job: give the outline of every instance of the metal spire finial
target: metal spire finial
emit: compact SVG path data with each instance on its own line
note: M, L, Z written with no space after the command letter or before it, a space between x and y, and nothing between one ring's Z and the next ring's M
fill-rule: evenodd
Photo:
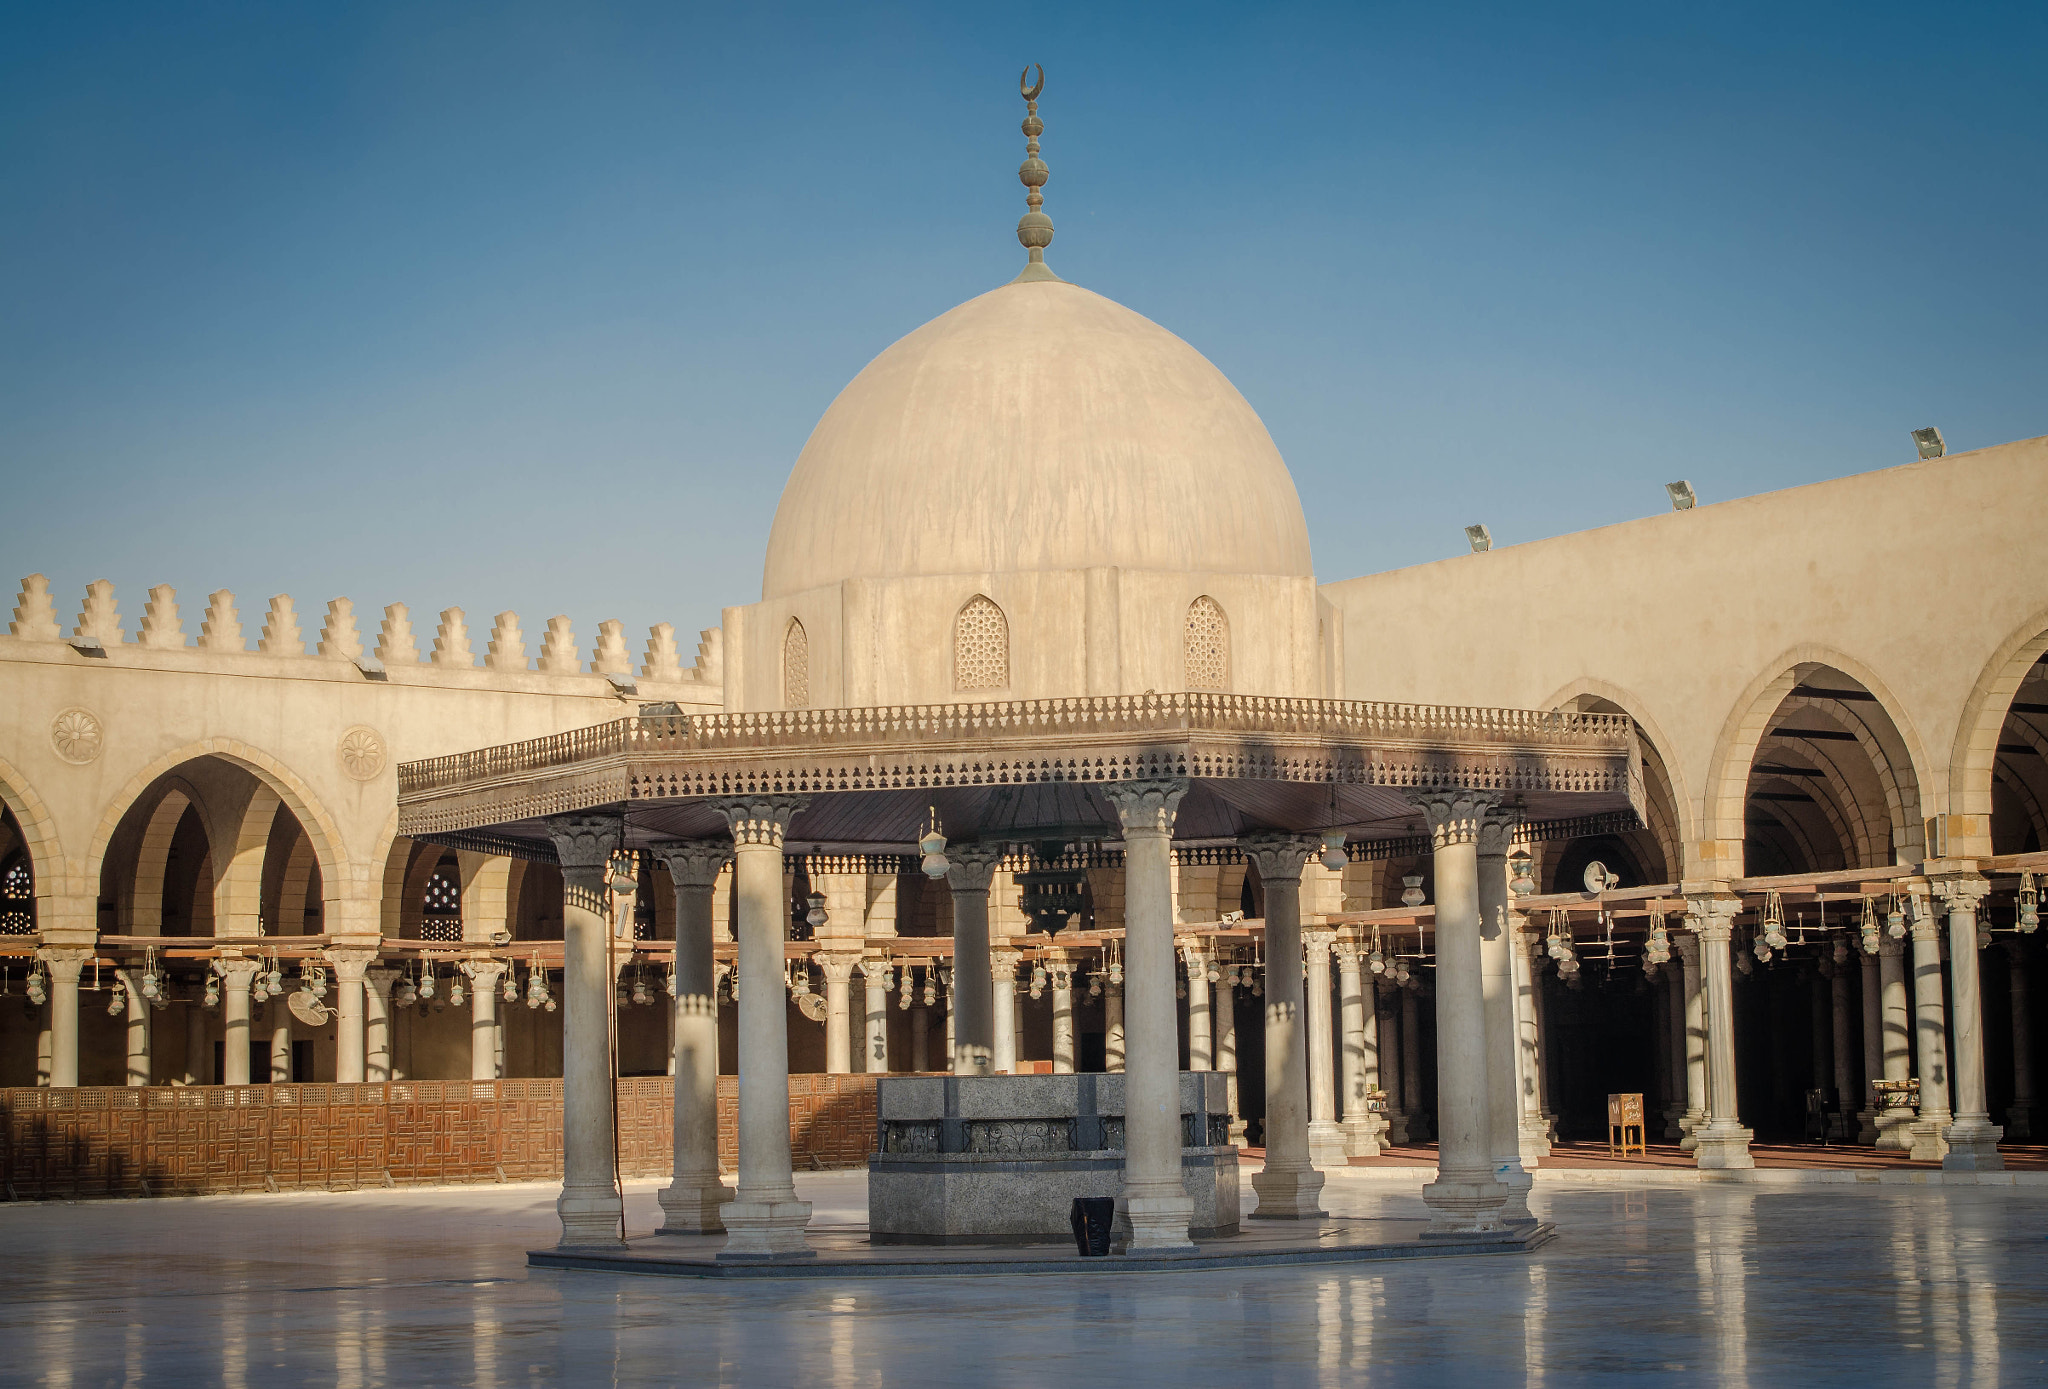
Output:
M1037 113L1037 99L1044 89L1043 65L1028 65L1020 76L1020 94L1027 103L1027 115L1020 128L1027 138L1027 157L1019 169L1019 179L1027 188L1028 211L1020 220L1017 230L1018 241L1028 250L1029 262L1014 282L1054 280L1060 278L1045 264L1044 251L1054 237L1053 223L1042 211L1044 198L1041 191L1049 176L1048 166L1040 159L1038 138L1044 127ZM1036 81L1031 81L1034 66L1037 72Z

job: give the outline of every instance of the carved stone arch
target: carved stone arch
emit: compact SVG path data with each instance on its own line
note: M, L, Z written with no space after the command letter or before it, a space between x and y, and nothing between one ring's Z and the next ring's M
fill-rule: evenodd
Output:
M2020 804L2037 844L2048 845L2048 814L2034 788L2007 763L2002 761L1994 765L1995 782L2002 783Z
M169 779L142 825L136 847L134 866L117 892L117 922L124 933L138 935L162 935L164 887L171 849L179 826L198 795L195 789L176 778Z
M302 831L294 836L282 867L275 909L275 931L280 935L310 934L306 929L306 904L317 866L310 841Z
M1738 852L1731 864L1726 846L1739 847L1743 838L1750 774L1759 748L1789 695L1812 675L1826 670L1847 679L1867 695L1882 721L1856 716L1896 783L1902 808L1919 806L1920 769L1928 764L1924 748L1913 726L1903 718L1900 703L1869 667L1837 651L1814 644L1800 644L1770 663L1737 700L1716 741L1702 798L1701 841L1722 846L1721 856L1713 867L1717 874L1739 877L1742 868ZM1896 825L1893 853L1900 861L1914 861L1922 856L1923 828L1914 817Z
M1010 683L1010 634L1006 616L1000 606L984 594L976 593L957 611L953 628L954 688L961 692L1006 690Z
M1184 684L1187 691L1228 692L1231 687L1231 630L1226 612L1213 597L1203 593L1189 604L1184 617Z
M1694 803L1684 784L1682 768L1669 755L1675 745L1646 711L1644 702L1629 689L1597 678L1582 677L1559 688L1538 708L1623 714L1637 726L1645 783L1645 826L1664 862L1664 871L1675 880L1685 873L1686 849L1695 835Z
M781 654L781 681L782 701L785 708L802 709L811 707L811 675L810 646L806 630L798 618L792 616L785 630Z
M66 863L54 821L46 806L29 781L4 759L0 759L0 803L5 805L21 837L31 873L36 915L39 925L51 921L50 903L60 897L64 884Z
M1948 852L1955 855L1990 853L1992 778L2002 734L2020 686L2032 669L2048 655L2048 608L2037 612L2002 642L1983 666L1965 701L1951 745L1946 782L1946 811L1953 816L1968 817L1981 825L1981 833L1970 833L1970 842L1958 843L1953 832Z

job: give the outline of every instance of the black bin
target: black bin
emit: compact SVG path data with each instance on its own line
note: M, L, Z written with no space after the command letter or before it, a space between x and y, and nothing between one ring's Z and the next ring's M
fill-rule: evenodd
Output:
M1115 1203L1113 1197L1075 1198L1071 1203L1070 1218L1078 1254L1084 1257L1101 1257L1109 1254Z

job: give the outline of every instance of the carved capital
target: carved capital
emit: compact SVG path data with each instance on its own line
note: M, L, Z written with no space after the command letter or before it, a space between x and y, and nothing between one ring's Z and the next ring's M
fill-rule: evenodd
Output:
M227 989L246 991L250 988L254 977L262 967L259 960L244 958L225 958L219 961L218 970Z
M340 982L359 982L365 978L368 967L376 958L378 952L368 949L353 949L331 947L324 951L324 957Z
M1342 972L1354 972L1359 969L1361 960L1367 948L1362 942L1349 938L1340 938L1334 942L1332 949Z
M589 893L603 891L605 874L610 861L620 846L621 823L614 818L591 816L560 816L548 819L547 826L567 887Z
M1476 842L1486 813L1498 806L1501 798L1497 793L1455 788L1410 793L1409 800L1422 811L1435 848L1441 849L1454 845Z
M1179 802L1190 787L1186 779L1142 779L1104 784L1097 787L1116 812L1125 833L1171 833Z
M945 878L954 893L985 893L989 891L993 876L1008 853L1008 844L989 842L969 842L948 846L946 854L949 867Z
M1974 873L1940 877L1933 880L1933 890L1943 901L1948 912L1968 911L1973 913L1991 888L1988 880Z
M653 856L667 867L673 885L678 888L707 888L715 886L720 873L733 857L733 845L730 839L660 840L649 847Z
M778 794L762 796L719 798L708 801L708 805L725 817L730 827L735 846L765 845L780 849L791 820L808 805L809 798L805 796Z
M1272 832L1261 832L1241 837L1238 842L1246 860L1256 866L1263 882L1299 881L1308 854L1316 849L1320 842L1318 836Z
M828 983L846 983L850 981L855 968L860 963L860 956L852 953L820 951L813 957L819 965Z
M366 970L364 976L366 985L382 999L388 1001L391 990L401 975L401 971L394 968L372 968Z
M1511 850L1526 820L1526 811L1521 807L1496 804L1488 807L1483 813L1477 834L1477 851L1480 856L1505 857Z
M992 977L999 981L1005 980L1014 982L1015 971L1023 957L1020 952L1008 949L994 949L990 954Z
M1679 956L1683 965L1697 969L1699 962L1699 942L1695 937L1683 934L1672 936L1672 946Z
M473 980L480 989L492 989L508 968L507 962L493 958L483 957L458 962L457 968Z
M75 984L80 976L83 966L93 957L94 950L81 948L43 946L36 951L37 958L44 962L53 981L66 984Z
M1734 916L1742 909L1740 898L1713 896L1697 896L1687 898L1686 926L1699 940L1726 942L1732 938Z
M1878 954L1880 958L1890 957L1895 958L1902 957L1906 949L1906 940L1902 938L1894 938L1886 931L1880 935Z
M1311 927L1302 929L1301 936L1310 966L1327 960L1329 950L1335 942L1336 936L1334 929L1318 927Z

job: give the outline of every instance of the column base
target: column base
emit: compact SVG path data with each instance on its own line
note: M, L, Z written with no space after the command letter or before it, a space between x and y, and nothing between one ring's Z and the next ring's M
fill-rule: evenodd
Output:
M1679 1122L1680 1134L1678 1145L1682 1151L1692 1152L1697 1150L1697 1130L1705 1124L1705 1115L1688 1110L1682 1114Z
M1180 1196L1130 1197L1123 1202L1130 1229L1126 1253L1190 1250L1196 1248L1188 1234L1193 1207L1191 1197Z
M1350 1157L1369 1157L1378 1155L1382 1147L1381 1136L1385 1128L1385 1119L1368 1114L1345 1119L1341 1121L1346 1153Z
M715 1176L710 1178L678 1176L671 1185L657 1192L657 1199L665 1214L664 1223L658 1233L671 1234L710 1234L723 1232L725 1228L719 1214L721 1208L735 1200L734 1190L718 1182Z
M1946 1134L1947 1152L1942 1161L1944 1170L1961 1171L2002 1171L2006 1168L1996 1146L2004 1130L1981 1117L1973 1116L1965 1119L1959 1119L1949 1126Z
M1230 1145L1239 1149L1249 1148L1248 1133L1248 1121L1241 1117L1233 1115L1229 1123L1228 1134Z
M624 1243L622 1232L623 1202L618 1192L601 1189L594 1190L564 1191L557 1201L556 1206L563 1230L557 1247L569 1248L603 1246L619 1246Z
M1949 1145L1944 1136L1953 1123L1946 1115L1931 1115L1916 1120L1908 1126L1906 1131L1910 1136L1909 1158L1916 1161L1944 1161L1949 1151Z
M1509 1188L1492 1178L1444 1180L1440 1172L1439 1179L1422 1188L1422 1199L1431 1211L1431 1220L1422 1235L1423 1239L1502 1233L1508 1228L1503 1212L1509 1198Z
M1389 1110L1385 1114L1384 1119L1387 1125L1387 1143L1394 1145L1406 1145L1410 1141L1407 1116L1398 1111Z
M1433 1136L1433 1116L1419 1111L1408 1116L1407 1128L1411 1143L1429 1143Z
M1549 1156L1553 1148L1548 1130L1540 1115L1529 1115L1522 1120L1519 1129L1519 1137L1522 1160L1527 1165L1542 1157Z
M1911 1150L1913 1143L1911 1128L1918 1116L1910 1109L1883 1109L1875 1112L1873 1124L1876 1134L1874 1145L1878 1150L1907 1152Z
M815 1252L808 1244L805 1232L812 1209L812 1203L794 1200L755 1202L737 1200L720 1207L719 1216L728 1234L727 1245L715 1256L720 1260L744 1260L815 1257Z
M1863 1109L1855 1115L1858 1125L1858 1130L1854 1141L1861 1146L1875 1146L1878 1140L1877 1111L1872 1109Z
M1708 1121L1694 1130L1696 1167L1701 1170L1743 1170L1755 1168L1754 1160L1749 1151L1749 1144L1753 1137L1753 1132L1736 1123Z
M1317 1167L1331 1166L1340 1167L1348 1166L1349 1157L1343 1127L1335 1120L1314 1120L1309 1125L1308 1140L1311 1163Z
M1510 1226L1532 1226L1538 1222L1527 1204L1527 1197L1533 1186L1533 1175L1515 1162L1503 1160L1496 1164L1495 1180L1507 1190L1508 1196L1501 1210L1502 1222Z
M2023 1141L2032 1139L2032 1111L2035 1106L2031 1100L2015 1100L2007 1106L2003 1135L2008 1141Z
M1661 1112L1664 1120L1664 1137L1667 1142L1677 1142L1685 1136L1684 1120L1686 1110L1682 1104L1671 1104L1664 1107Z
M1253 1176L1251 1182L1259 1202L1248 1218L1257 1219L1320 1220L1327 1215L1320 1205L1319 1196L1325 1181L1323 1174L1313 1168L1297 1171L1275 1171L1269 1166Z

